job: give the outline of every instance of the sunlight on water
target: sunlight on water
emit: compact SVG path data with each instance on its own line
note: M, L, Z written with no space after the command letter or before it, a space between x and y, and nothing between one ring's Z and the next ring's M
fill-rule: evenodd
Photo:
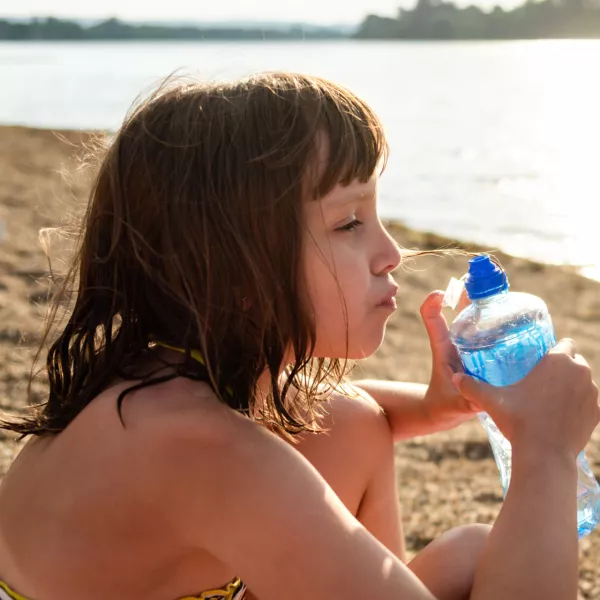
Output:
M570 43L562 45L543 45L544 53L540 60L546 67L539 69L533 83L540 91L540 118L536 130L542 149L539 162L538 190L536 200L539 205L540 221L546 225L542 229L554 232L558 242L554 247L545 249L545 257L554 262L567 262L588 267L596 265L600 257L596 239L597 225L595 221L597 203L600 198L597 176L598 160L600 156L600 113L598 109L600 96L600 79L591 76L597 56L592 50L597 46L592 42Z
M404 220L410 226L495 247L537 260L581 266L586 275L600 278L600 257L595 234L600 194L596 177L600 146L600 41L554 41L443 43L363 42L178 43L0 43L0 77L4 87L0 99L0 122L71 128L116 128L136 96L163 77L179 69L203 78L230 78L261 70L285 69L322 75L350 87L370 102L383 119L392 149L389 165L380 185L382 216Z

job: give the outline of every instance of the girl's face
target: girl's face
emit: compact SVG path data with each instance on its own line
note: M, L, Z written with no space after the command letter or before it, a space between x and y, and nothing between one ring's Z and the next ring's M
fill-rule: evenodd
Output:
M373 354L382 342L387 321L396 308L395 298L397 287L391 275L401 262L400 250L383 226L377 214L377 177L363 183L356 180L346 186L337 185L322 201L306 201L305 206L305 221L307 229L304 234L303 253L304 269L309 295L315 312L316 342L314 356L321 357L359 359Z

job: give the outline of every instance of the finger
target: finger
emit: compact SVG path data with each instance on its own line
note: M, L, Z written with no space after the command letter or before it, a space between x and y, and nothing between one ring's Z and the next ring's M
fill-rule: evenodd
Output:
M574 341L570 338L564 338L559 340L555 346L549 351L555 353L563 353L574 358L576 354L576 346Z
M454 373L464 372L464 367L456 349L453 345L449 351L449 355L446 360L447 364L446 367L449 371L450 376Z
M452 377L453 383L463 397L480 407L481 410L488 411L489 407L496 405L496 396L498 389L480 380L474 378L463 373L455 373Z
M430 342L432 353L436 354L447 349L449 342L450 344L448 326L446 320L442 312L442 304L444 292L437 290L429 294L421 306L420 311Z
M590 366L589 364L584 357L580 354L576 354L573 358L574 362L575 362L583 366L589 367Z

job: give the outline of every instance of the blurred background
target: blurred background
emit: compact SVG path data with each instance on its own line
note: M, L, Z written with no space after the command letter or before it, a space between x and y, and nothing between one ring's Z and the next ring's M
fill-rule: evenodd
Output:
M91 3L77 0L0 0L0 410L19 411L25 406L27 382L48 302L47 267L37 237L39 229L67 223L77 203L85 204L89 181L77 178L77 155L91 131L114 132L137 97L145 96L164 78L173 73L205 80L228 79L263 70L290 70L325 76L352 89L373 106L384 122L391 147L390 162L380 182L380 210L394 236L405 246L427 249L458 243L468 249L496 248L515 290L536 293L548 303L559 337L573 337L596 372L600 372L600 254L598 236L600 213L600 0L458 0L454 3L437 0L252 0L172 0L160 3L114 0ZM502 503L502 491L489 443L476 420L455 430L397 444L398 479L409 557L450 527L475 521L493 523ZM400 308L390 321L384 347L361 365L358 375L428 382L430 365L428 341L419 318L419 305L430 290L445 287L451 276L461 276L467 265L449 260L426 262L398 275ZM600 599L600 531L581 541L580 585L583 598ZM20 447L0 432L0 477ZM591 467L600 476L600 431L596 432L587 450ZM33 400L44 400L44 382L33 386Z
M400 5L396 0L305 0L298 2L227 0L212 3L178 0L155 4L124 0L84 3L73 0L24 0L0 6L0 123L71 129L116 129L134 99L172 72L205 78L230 78L261 70L285 69L324 75L357 91L378 111L386 126L392 150L389 168L382 180L381 211L384 216L451 237L485 243L517 255L552 263L576 265L591 277L600 278L600 254L596 246L596 205L600 197L596 182L600 129L600 38L600 4L600 0L543 0L518 4L518 0L481 0L473 6L426 0Z

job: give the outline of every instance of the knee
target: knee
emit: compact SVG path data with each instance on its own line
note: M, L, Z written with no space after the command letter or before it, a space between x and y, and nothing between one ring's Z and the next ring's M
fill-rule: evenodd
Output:
M490 525L476 523L457 527L450 530L441 536L441 539L445 537L447 542L467 560L476 560L483 550L492 529Z
M474 524L454 528L446 532L437 538L415 556L408 566L421 580L428 587L435 597L448 599L453 598L468 598L471 592L479 559L492 527L481 524Z

